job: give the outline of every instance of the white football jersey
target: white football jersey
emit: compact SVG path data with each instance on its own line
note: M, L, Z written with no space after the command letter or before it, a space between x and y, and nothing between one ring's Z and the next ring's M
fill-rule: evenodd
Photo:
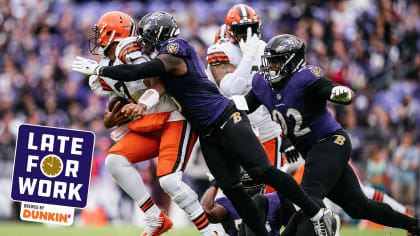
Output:
M235 44L230 41L222 41L209 47L207 51L208 70L209 78L214 81L215 81L213 76L209 68L210 65L216 65L219 63L229 63L237 67L241 61L242 57L242 52L239 45ZM263 143L272 139L281 134L281 129L280 125L271 120L271 116L267 108L262 105L257 110L252 113L248 115L251 123L256 126L258 130L258 134L260 138ZM256 72L259 71L261 64L261 57L263 54L266 43L260 39L258 47L257 54L254 61L253 60L251 71L248 77L246 78L247 84L245 91L243 91L242 95L246 95L250 91L252 87L252 79ZM224 93L221 91L222 95Z
M142 80L127 82L118 81L107 77L100 76L99 80L102 80L101 84L104 90L108 88L112 90L112 94L111 97L115 96L119 96L136 101L140 98L143 93L148 89ZM116 59L112 65L129 64L138 64L151 60L148 56L141 53L140 48L137 43L137 37L128 37L120 42L117 46L115 53ZM147 114L163 112L168 112L178 110L178 108L169 94L164 93L160 98L159 103L146 111L144 114ZM178 112L178 115L171 115L170 121L186 119ZM110 58L103 58L100 63L101 64L110 65Z
M137 41L137 37L128 37L118 43L115 53L116 59L113 64L108 57L103 57L99 63L101 65L110 66L124 64L138 64L151 60L148 56L141 53L140 48L136 41ZM116 96L120 96L137 102L144 92L148 89L142 80L128 82L118 81L101 75L98 79L99 80L103 90L109 95L111 99ZM172 112L168 120L169 121L185 120L184 116L179 112L177 106L169 94L165 93L160 96L158 104L145 111L144 114L149 114L163 112ZM127 125L123 125L113 129L111 132L111 137L115 142L123 138L128 131Z

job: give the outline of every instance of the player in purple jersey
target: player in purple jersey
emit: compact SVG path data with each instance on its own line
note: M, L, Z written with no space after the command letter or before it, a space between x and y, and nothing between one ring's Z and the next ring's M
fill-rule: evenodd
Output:
M321 208L308 197L291 177L272 166L260 142L253 132L245 112L237 109L230 100L220 94L215 84L208 79L200 59L194 48L187 41L176 37L179 33L176 22L170 14L163 12L148 13L140 22L141 43L146 52L151 54L157 50L157 57L151 61L136 65L100 66L82 58L74 60L72 66L73 70L87 74L95 74L123 81L133 81L146 78L157 77L146 82L152 88L147 90L139 103L125 106L122 110L129 118L142 115L144 111L157 103L159 96L166 90L179 104L182 112L200 136L200 143L207 164L210 170L220 184L225 194L229 198L241 217L258 236L265 236L269 235L257 210L251 199L245 192L240 181L240 165L244 167L253 178L273 187L284 196L300 206L311 219L318 235L332 235L336 227L336 221L330 209Z
M319 205L323 205L322 198L327 197L339 205L352 217L357 219L364 218L387 226L403 228L420 236L418 220L399 213L393 210L386 204L368 199L363 193L353 170L348 163L351 152L351 143L347 134L326 108L326 101L342 104L349 104L353 101L354 95L353 91L346 87L338 85L324 78L321 68L305 64L305 45L300 39L292 35L284 34L272 38L267 44L262 58L263 62L263 69L254 76L252 84L253 88L246 96L250 113L263 103L271 111L273 119L279 121L282 126L284 135L288 137L305 158L305 169L302 180L301 186ZM296 235L314 235L310 225L303 219L303 223L298 226Z
M246 173L241 176L241 181L243 184L245 190L252 199L256 205L262 218L266 222L266 226L271 236L278 236L280 235L279 231L282 225L286 225L293 212L286 212L283 206L283 198L281 201L276 192L263 195L265 191L265 185L251 178ZM224 196L217 197L218 193L217 181L211 181L212 185L208 188L201 199L201 203L210 221L214 223L221 223L227 234L231 236L253 236L256 235L252 233L245 224L242 224L242 220L230 201Z

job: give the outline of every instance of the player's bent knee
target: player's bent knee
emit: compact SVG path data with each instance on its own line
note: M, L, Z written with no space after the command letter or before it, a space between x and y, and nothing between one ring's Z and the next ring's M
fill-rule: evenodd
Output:
M131 164L124 156L116 154L108 154L107 158L106 156L105 164L106 168L111 172L111 174L117 169L121 167L128 166L132 165Z
M265 177L263 176L266 174L271 174L270 172L276 171L278 169L268 163L267 165L262 165L258 168L249 169L248 173L252 179L258 179L260 180Z
M182 181L182 172L176 172L161 177L159 178L159 182L162 188L167 194L171 196L172 200L176 202L181 208L184 208L195 201L197 201L198 197L196 193L186 184Z

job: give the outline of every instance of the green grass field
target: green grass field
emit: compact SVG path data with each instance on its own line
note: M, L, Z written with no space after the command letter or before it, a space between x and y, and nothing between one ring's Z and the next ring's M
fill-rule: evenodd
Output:
M141 229L130 226L118 227L99 227L101 228L93 227L82 228L72 227L56 227L50 228L37 223L32 224L19 222L20 223L0 223L0 236L139 236L142 231ZM341 236L402 236L406 235L405 231L393 229L384 231L370 230L360 230L354 227L344 227L341 231ZM167 236L199 236L199 232L192 228L173 229L162 235Z

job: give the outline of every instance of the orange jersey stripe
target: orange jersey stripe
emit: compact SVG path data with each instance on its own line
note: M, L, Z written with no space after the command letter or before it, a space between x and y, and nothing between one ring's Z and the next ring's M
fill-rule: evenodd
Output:
M208 60L208 64L215 62L227 62L231 61L227 58L215 58L217 59Z
M112 91L112 89L104 80L99 77L98 78L99 80L102 88L105 90L110 91Z
M221 52L216 52L214 53L210 53L208 56L208 58L217 57L218 56L227 57L227 55L225 53Z
M141 48L140 46L135 46L137 47L132 47L126 50L123 56L122 57L122 62L126 63L126 55L133 51L138 50L142 49Z
M140 45L137 43L132 43L130 44L129 44L123 47L120 52L118 56L119 59L124 62L122 59L123 59L123 57L126 53L125 51L129 49L130 48L138 46L137 47Z

